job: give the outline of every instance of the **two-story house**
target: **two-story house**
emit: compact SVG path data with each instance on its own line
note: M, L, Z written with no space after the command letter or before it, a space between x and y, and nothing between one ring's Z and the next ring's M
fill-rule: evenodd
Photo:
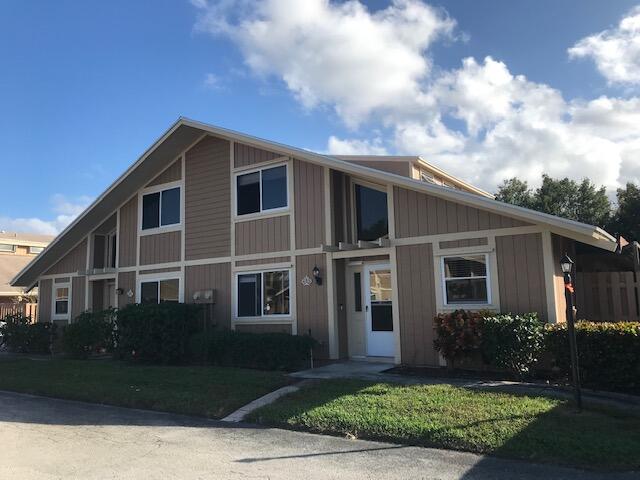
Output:
M505 312L537 312L551 323L563 318L564 298L558 259L578 242L614 251L617 241L600 228L497 202L492 196L436 168L417 157L340 157L319 154L181 118L33 261L13 279L14 286L39 287L42 300L39 321L71 322L82 310L124 306L134 302L192 302L210 298L218 326L252 332L281 331L296 334L309 333L322 343L318 354L327 358L374 358L409 364L438 364L439 359L433 347L433 318L436 313L461 308L499 310Z

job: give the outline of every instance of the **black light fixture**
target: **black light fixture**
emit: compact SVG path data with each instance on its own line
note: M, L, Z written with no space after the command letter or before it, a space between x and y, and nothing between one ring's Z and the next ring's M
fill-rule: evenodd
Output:
M122 295L124 292L125 291L121 288L117 288L116 290L116 294L118 295Z
M312 271L312 274L314 278L317 285L322 285L322 279L320 275L320 269L316 266L315 265Z
M574 389L574 393L576 404L579 411L582 407L580 379L579 374L577 344L575 330L575 324L576 310L574 306L574 288L571 275L574 265L574 263L566 253L560 261L560 265L564 276L565 292L567 330L569 338L569 343L571 360L572 378Z

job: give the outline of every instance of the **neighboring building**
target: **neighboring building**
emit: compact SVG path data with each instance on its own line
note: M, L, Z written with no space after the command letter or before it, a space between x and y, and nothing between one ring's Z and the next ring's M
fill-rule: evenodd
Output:
M0 230L0 304L16 302L27 294L25 288L17 286L10 285L11 279L20 271L53 240L53 236L22 233L8 232ZM33 295L38 292L31 291L28 295Z
M438 312L462 308L523 312L535 311L551 323L563 318L565 306L559 260L566 250L571 255L577 242L614 251L617 241L602 229L503 203L415 157L337 157L318 154L181 118L13 281L13 285L29 288L39 285L41 301L39 320L67 323L84 310L126 305L133 302L211 301L218 326L253 332L281 331L301 334L310 332L321 344L316 355L326 358L385 358L396 363L437 365L440 359L433 347L433 316Z

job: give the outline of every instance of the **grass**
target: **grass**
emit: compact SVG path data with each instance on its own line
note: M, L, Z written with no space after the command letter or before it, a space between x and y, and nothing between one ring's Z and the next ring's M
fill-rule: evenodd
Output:
M7 360L0 361L0 389L33 394L113 405L216 418L221 418L247 403L288 383L287 377L283 373L242 369L201 366L172 367L166 366L142 366L113 361L37 360Z
M346 380L328 380L311 385L251 414L249 421L275 426L407 444L455 449L534 461L557 463L597 469L640 469L640 418L625 415L621 412L604 410L586 410L578 414L566 401L542 396L525 396L465 389L446 385L405 386Z

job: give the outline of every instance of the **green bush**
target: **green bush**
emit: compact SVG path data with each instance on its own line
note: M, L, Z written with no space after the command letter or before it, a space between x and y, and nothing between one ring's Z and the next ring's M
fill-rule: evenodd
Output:
M8 350L17 353L30 353L47 354L51 353L51 345L52 341L55 337L56 328L55 324L42 322L38 323L33 323L30 317L19 314L12 314L6 316L3 320L4 324L0 325L0 334Z
M162 303L160 304L133 304L117 311L116 320L116 353L119 357L134 361L165 364L175 364L184 363L187 358L187 348L191 335L196 332L198 325L200 306L191 304Z
M285 333L271 333L257 334L227 330L214 330L206 333L198 333L191 338L190 345L191 358L194 360L215 365L262 369L269 370L294 370L309 365L311 349L318 344L311 336L290 335Z
M444 314L438 314L434 319L434 327L436 335L434 342L435 349L441 353L451 366L455 365L455 361L470 355L480 348L483 316L480 312L472 312L463 309Z
M108 310L96 312L85 312L80 315L70 324L65 327L62 334L62 349L65 354L73 358L84 359L88 357L91 353L100 353L113 350L114 342L114 322L116 313L114 309L108 309Z
M501 314L484 318L482 326L481 344L482 356L485 363L494 367L507 370L521 379L527 375L538 360L540 355L544 348L544 323L540 321L534 312L522 315Z
M580 375L583 385L594 389L615 390L636 393L640 393L640 323L625 322L607 323L598 323L581 321L576 324L576 334ZM554 364L567 376L570 372L570 352L566 324L547 325L546 338L546 349Z

